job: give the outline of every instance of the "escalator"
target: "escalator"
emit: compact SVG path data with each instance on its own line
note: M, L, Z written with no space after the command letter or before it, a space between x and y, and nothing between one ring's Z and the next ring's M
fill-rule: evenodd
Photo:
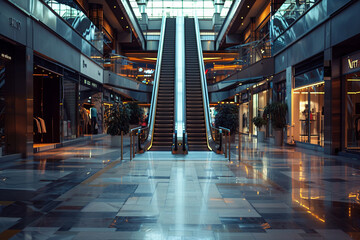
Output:
M193 18L185 18L185 68L186 90L186 129L188 137L188 142L189 151L205 151L209 150L207 143L206 129L205 120L203 100L201 82L200 70L196 35L195 28L195 23Z
M165 31L162 55L161 68L159 78L159 86L157 98L154 127L153 140L151 150L160 151L171 151L172 141L173 141L174 123L174 90L175 68L175 41L176 23L174 18L166 19Z

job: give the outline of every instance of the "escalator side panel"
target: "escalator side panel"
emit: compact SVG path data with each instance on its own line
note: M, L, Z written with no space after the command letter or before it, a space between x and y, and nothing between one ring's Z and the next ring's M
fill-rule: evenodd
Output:
M185 18L185 67L186 89L186 129L188 136L188 141L189 151L208 151L207 142L205 119L202 92L200 70L197 45L196 42L195 23L193 18Z
M171 151L172 139L172 135L174 131L174 91L175 69L175 37L176 29L175 19L166 19L165 35L162 56L162 60L159 81L159 88L157 102L156 107L155 120L153 140L152 146L150 150L161 151Z

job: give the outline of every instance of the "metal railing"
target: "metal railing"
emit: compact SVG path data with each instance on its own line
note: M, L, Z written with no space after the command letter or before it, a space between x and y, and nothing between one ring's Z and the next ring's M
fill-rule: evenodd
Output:
M227 157L230 162L231 156L231 148L230 129L222 127L217 128L213 127L211 127L212 138L217 145L216 149L216 153L220 154L224 154L226 159Z
M143 127L139 126L130 130L129 134L130 138L130 161L134 158L135 158L136 153L144 153L146 149L146 141L149 135L149 132L150 128L148 127Z
M137 83L147 84L152 85L154 80L154 64L148 64L144 67L140 67L139 62L129 61L128 57L117 54L110 54L110 56L104 59L104 69L112 72L125 78L133 81Z

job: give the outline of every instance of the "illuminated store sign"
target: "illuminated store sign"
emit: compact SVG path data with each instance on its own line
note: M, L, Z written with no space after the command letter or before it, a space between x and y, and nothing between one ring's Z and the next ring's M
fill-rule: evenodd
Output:
M360 69L360 53L356 53L351 55L350 55L343 58L342 62L343 70L343 74L347 74L353 72L359 71Z
M358 61L360 60L354 60L348 59L349 68L351 69L358 68Z

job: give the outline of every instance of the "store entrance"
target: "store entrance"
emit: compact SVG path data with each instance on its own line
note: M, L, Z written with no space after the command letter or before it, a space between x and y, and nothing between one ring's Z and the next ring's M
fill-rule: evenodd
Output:
M103 132L103 121L102 117L103 107L103 93L98 89L88 85L80 84L79 91L79 102L80 106L79 113L79 127L78 131L80 136L94 134L98 134Z
M345 124L346 132L345 130L346 138L346 147L348 150L360 152L360 73L350 74L346 75L345 81L346 87L346 103L345 108L346 112L345 119Z
M34 106L33 117L34 127L33 131L34 137L34 144L60 143L60 91L61 75L46 69L40 66L34 66L34 71L33 76L34 82L33 86L34 92Z

